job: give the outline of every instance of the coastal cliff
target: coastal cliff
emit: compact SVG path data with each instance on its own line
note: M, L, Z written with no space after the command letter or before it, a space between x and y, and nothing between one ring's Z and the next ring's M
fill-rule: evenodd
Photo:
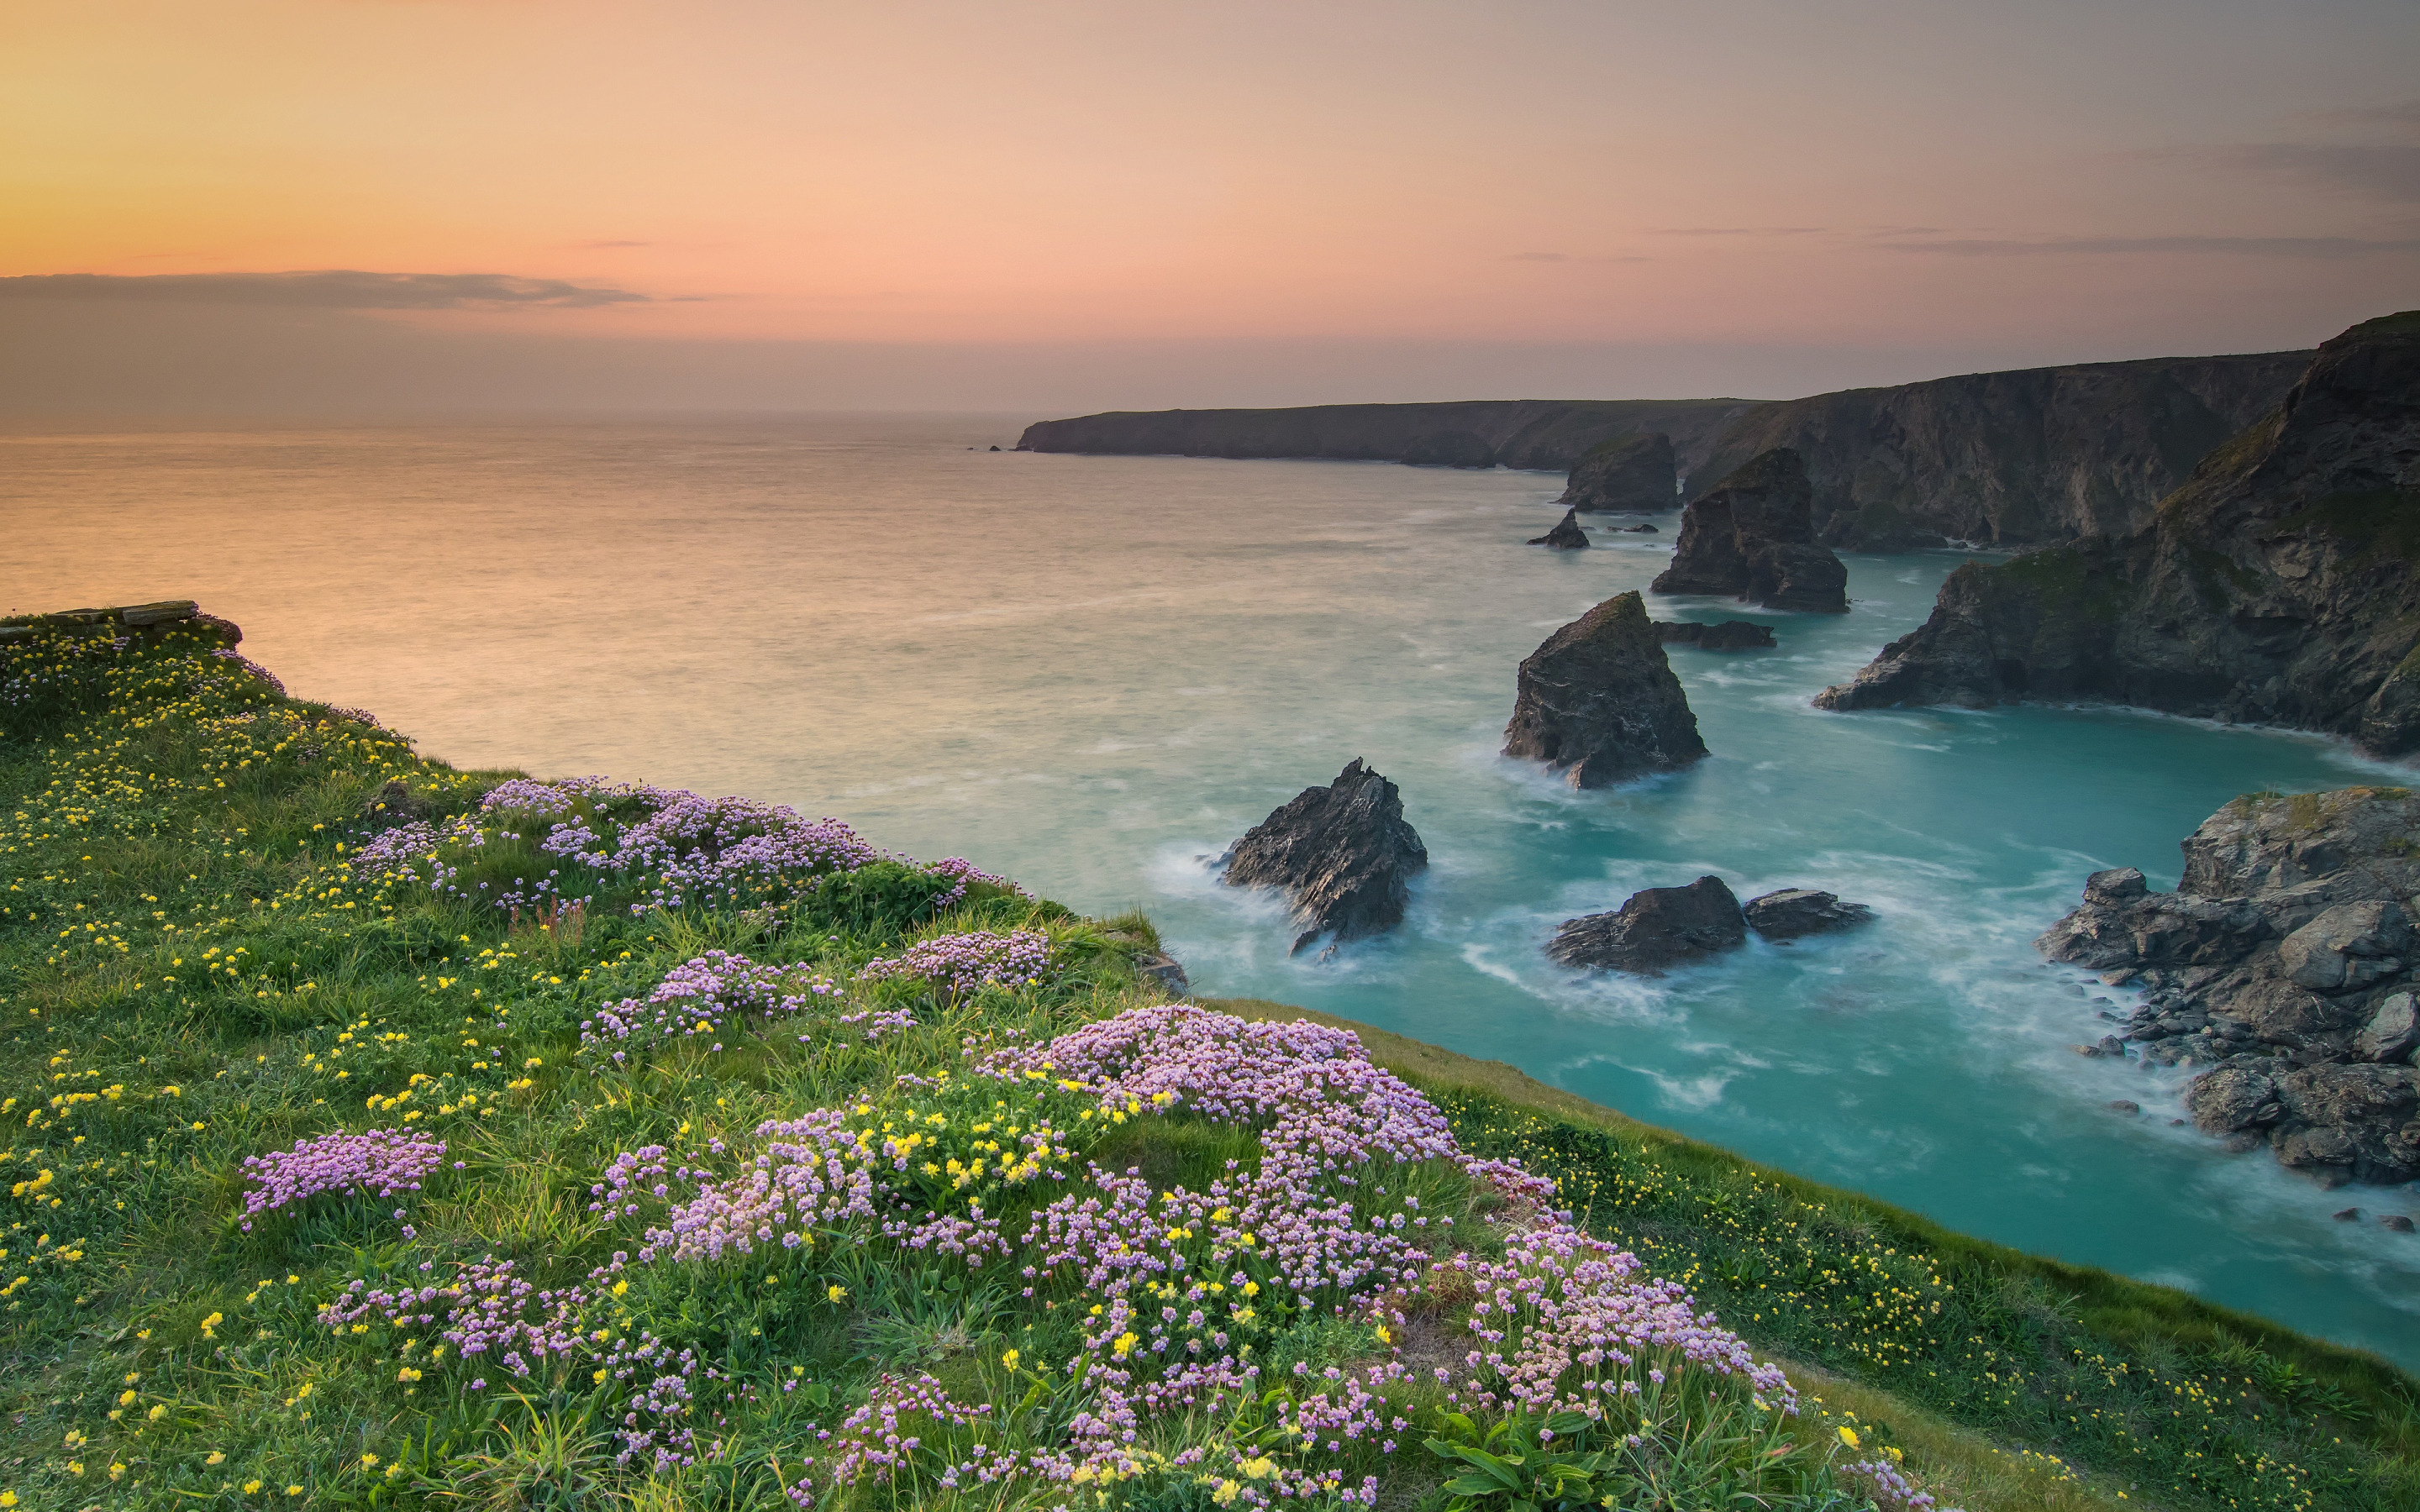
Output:
M1994 567L1969 563L1949 577L1926 625L1890 645L1852 681L1818 695L1817 706L1838 710L1938 703L1980 706L2032 700L2103 699L2181 714L2292 726L2350 735L2369 753L2397 756L2420 748L2420 311L2370 320L2328 342L2275 410L2213 455L2142 530L2026 555Z
M1884 549L1956 540L1996 545L2036 544L2127 533L2149 523L2154 507L2218 446L2274 408L2312 359L2310 351L2096 363L1961 376L1888 388L1853 390L1761 407L1728 424L1687 490L1694 496L1756 455L1779 446L1796 450L1807 466L1817 533L1829 544Z
M1757 407L1747 399L1660 401L1524 400L1118 412L1036 423L1025 429L1019 450L1078 454L1396 461L1421 465L1566 471L1600 443L1631 432L1660 432L1668 437L1679 466L1687 471L1707 455L1722 424Z

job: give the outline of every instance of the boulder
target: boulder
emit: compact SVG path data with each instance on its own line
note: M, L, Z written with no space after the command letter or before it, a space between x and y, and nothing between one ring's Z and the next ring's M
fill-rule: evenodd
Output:
M1576 511L1567 509L1565 516L1550 532L1540 537L1529 539L1526 544L1544 546L1556 549L1584 549L1590 546L1589 538L1576 521Z
M1505 755L1545 763L1565 772L1574 787L1600 787L1651 773L1682 768L1708 755L1695 718L1637 592L1605 601L1579 620L1556 631L1519 666L1515 709L1506 730Z
M2392 901L2371 900L2334 905L2286 936L2278 947L2279 963L2290 981L2315 992L2331 993L2359 990L2400 971L2412 934L2403 908Z
M1223 882L1234 885L1282 887L1293 899L1295 918L1305 928L1293 948L1298 952L1325 933L1341 942L1384 932L1401 921L1408 903L1408 878L1427 866L1427 853L1415 829L1404 820L1399 789L1356 758L1330 786L1307 788L1246 834L1220 859Z
M1567 965L1615 969L1643 975L1660 975L1665 968L1738 948L1745 940L1745 922L1739 901L1718 877L1707 875L1685 887L1645 889L1634 895L1617 911L1565 920L1546 949L1550 957Z
M2362 1059L2373 1062L2395 1062L2411 1060L2414 1047L2420 1047L2420 1006L2412 991L2394 992L2382 1000L2354 1040L2352 1050Z
M2400 1182L2420 1174L2420 1073L2408 1067L2325 1064L2287 1072L2275 1079L2284 1112L2275 1144L2280 1163L2316 1176L2380 1183Z
M2185 1103L2195 1127L2209 1134L2228 1134L2274 1121L2283 1112L2273 1078L2257 1069L2229 1066L2210 1072L2197 1079L2187 1091Z
M1847 929L1870 921L1875 917L1870 906L1843 902L1830 892L1806 888L1785 888L1751 899L1744 907L1745 925L1769 940L1782 941Z
M1660 533L1659 528L1652 523L1641 522L1619 528L1625 533Z
M1811 519L1811 493L1798 453L1783 447L1757 456L1686 507L1671 563L1652 584L1652 592L1676 594L1728 594L1774 609L1846 613L1845 569L1831 549L1816 543Z
M1572 466L1565 492L1558 501L1575 509L1590 511L1665 511L1679 507L1674 447L1668 433L1622 435L1595 445Z
M1730 620L1714 625L1694 622L1652 622L1658 639L1666 644L1683 644L1709 651L1727 651L1773 647L1776 642L1772 627L1740 620Z

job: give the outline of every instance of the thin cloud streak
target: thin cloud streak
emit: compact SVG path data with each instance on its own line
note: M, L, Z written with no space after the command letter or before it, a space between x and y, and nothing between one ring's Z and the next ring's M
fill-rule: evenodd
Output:
M2269 174L2321 187L2400 204L2420 204L2420 144L2317 144L2273 142L2156 149L2146 155L2221 170Z
M1957 256L2073 255L2163 254L2216 255L2334 259L2420 253L2420 239L2392 239L2185 236L2149 237L2052 237L2026 239L1956 239L1938 240L1886 240L1876 244L1888 251Z
M653 302L650 296L616 288L582 285L567 281L497 274L417 274L326 270L274 272L233 272L139 275L64 273L0 277L0 299L122 302L199 303L349 310L428 310L517 308L586 308L605 305Z

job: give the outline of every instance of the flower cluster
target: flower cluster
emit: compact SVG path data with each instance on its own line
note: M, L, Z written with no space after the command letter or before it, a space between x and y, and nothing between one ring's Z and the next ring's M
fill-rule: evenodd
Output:
M626 998L601 1009L581 1026L583 1051L607 1055L616 1065L625 1062L631 1048L643 1050L675 1040L713 1036L793 1015L837 997L839 989L825 977L800 979L795 968L758 964L743 955L715 949L673 969L644 998ZM716 1039L712 1048L721 1051L724 1044Z
M250 1231L253 1218L326 1192L364 1192L385 1198L420 1188L421 1179L439 1166L447 1146L415 1133L388 1129L354 1134L337 1133L298 1142L294 1149L244 1159L249 1179L260 1184L245 1193L243 1229Z
M1038 985L1048 968L1050 945L1047 935L1032 931L1006 932L972 931L943 935L913 944L895 958L873 958L858 972L860 980L913 980L933 983L952 994L968 993L984 984Z
M436 826L420 820L387 829L362 845L349 859L356 875L376 878L398 872L429 856L441 843Z

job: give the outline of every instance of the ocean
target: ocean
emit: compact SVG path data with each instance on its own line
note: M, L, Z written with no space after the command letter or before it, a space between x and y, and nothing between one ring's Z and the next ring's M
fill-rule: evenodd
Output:
M2420 1215L2420 1192L2319 1188L2174 1124L2185 1075L2074 1055L2129 1008L2128 994L2038 959L2031 939L2076 902L2088 871L2129 864L2173 887L2183 836L2233 795L2411 778L2327 739L2095 708L1822 714L1807 702L1921 621L1959 552L1851 556L1848 616L1752 614L1726 602L1649 599L1655 615L1776 625L1775 651L1671 654L1713 756L1687 773L1583 794L1497 753L1519 660L1554 628L1659 571L1679 523L1561 555L1521 544L1553 524L1559 476L1360 464L1000 454L1027 417L833 415L0 436L0 611L190 596L245 628L244 649L302 695L365 708L455 764L612 776L769 798L847 820L878 844L929 857L956 855L1092 914L1144 906L1202 993L1299 1002L1493 1059L1645 1119L2019 1247L2166 1284L2420 1367L2420 1239L2329 1216L2346 1205ZM1359 756L1395 781L1433 858L1402 930L1324 960L1295 956L1280 903L1219 885L1205 864L1271 809ZM1856 933L1740 953L1656 981L1574 974L1540 952L1557 921L1711 872L1742 895L1803 884L1874 906L1880 920Z

